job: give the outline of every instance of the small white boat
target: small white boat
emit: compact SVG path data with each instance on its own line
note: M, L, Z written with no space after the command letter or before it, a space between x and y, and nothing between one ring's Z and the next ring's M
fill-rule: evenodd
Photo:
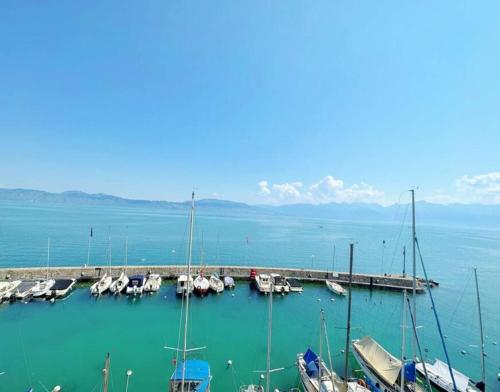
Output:
M143 275L135 275L130 277L126 290L126 294L129 295L140 295L143 293L146 280L145 276Z
M56 279L54 284L51 288L47 294L47 296L49 296L53 298L60 298L66 296L72 289L72 288L76 283L76 279Z
M264 387L260 385L256 385L252 384L251 385L247 385L240 387L239 391L242 392L264 392Z
M14 280L16 281L8 282L0 282L0 302L3 300L7 300L11 298L15 292L16 288L21 284L21 280Z
M93 284L90 288L91 294L94 295L100 295L107 291L110 287L112 283L112 277L105 273L100 279L100 280Z
M202 272L200 272L200 273L194 280L194 290L195 294L202 296L206 295L210 287L210 285L209 280L205 277L204 277Z
M345 289L339 284L331 280L326 280L326 285L330 291L331 291L338 295L347 295L347 290Z
M31 297L33 291L39 290L38 289L40 284L38 281L30 280L24 280L26 281L22 281L20 285L16 287L15 293L15 297L18 299L23 300L27 298Z
M432 386L441 391L453 392L453 384L448 365L437 358L433 364L425 363L425 365L430 382ZM479 392L479 389L470 381L469 377L454 369L452 370L458 392ZM422 362L416 364L416 371L423 377L425 377L425 373Z
M110 292L116 295L122 293L127 286L129 282L129 278L125 273L124 270L117 279L113 281L109 288Z
M40 298L44 297L51 292L50 291L50 290L55 283L55 279L46 279L48 280L40 281L39 284L38 288L33 290L32 293L33 298Z
M235 282L232 276L226 276L223 278L224 286L229 289L233 289L235 286Z
M278 274L272 274L270 275L272 279L273 282L274 292L283 294L285 293L289 293L290 289L287 283L285 278Z
M259 274L255 276L255 283L258 290L262 293L267 293L271 292L271 288L272 282L271 276L267 274Z
M144 287L144 292L148 292L150 293L159 291L159 290L161 286L162 280L161 276L158 274L149 274L145 284Z
M188 274L182 274L178 277L177 282L176 293L179 295L186 295L186 293L192 293L193 291L194 286L193 282L193 278L190 274L188 279Z
M287 284L289 288L290 292L303 292L303 287L298 279L294 278L287 278Z
M209 281L210 289L213 291L218 294L224 291L224 285L219 276L215 271L210 277Z

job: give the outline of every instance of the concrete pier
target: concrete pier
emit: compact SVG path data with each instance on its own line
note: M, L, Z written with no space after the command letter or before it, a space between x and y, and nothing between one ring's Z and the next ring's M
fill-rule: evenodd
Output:
M216 271L221 276L228 275L240 280L249 280L251 270L255 269L258 273L276 273L286 277L294 277L302 281L321 282L330 279L344 285L348 284L349 275L345 272L334 272L323 270L315 270L288 268L233 266L208 266L203 269L207 276ZM412 280L411 276L384 274L385 275L355 273L353 277L353 286L374 289L381 289L402 291L404 289L412 289ZM91 266L89 267L50 267L48 273L50 278L75 278L80 282L95 281L109 270L112 276L118 277L124 268L122 265L109 268L105 266ZM129 266L125 267L127 275L155 273L159 274L165 279L174 279L186 271L186 265L153 265L149 266ZM47 268L0 268L0 280L33 279L44 279L47 275ZM421 278L417 278L417 293L425 293L425 283ZM199 267L192 267L193 275L197 274Z

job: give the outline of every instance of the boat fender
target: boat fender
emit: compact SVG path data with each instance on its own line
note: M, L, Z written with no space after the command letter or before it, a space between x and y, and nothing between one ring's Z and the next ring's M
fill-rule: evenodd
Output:
M358 379L357 383L361 386L365 388L367 387L367 386L366 382L362 379Z

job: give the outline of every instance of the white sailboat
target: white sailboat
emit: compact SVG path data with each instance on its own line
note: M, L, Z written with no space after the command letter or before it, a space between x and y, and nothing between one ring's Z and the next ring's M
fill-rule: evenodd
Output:
M158 274L153 273L148 275L146 282L144 286L144 292L152 293L155 292L159 291L160 287L161 287L162 279L160 275Z
M182 361L176 363L176 367L169 381L169 388L170 392L210 392L210 385L212 377L209 364L207 361L195 359L188 359L187 354L203 349L205 347L197 348L188 348L187 343L188 339L190 293L193 291L189 289L189 281L192 285L191 267L194 223L194 193L193 191L190 219L187 271L183 286L181 293L185 293L185 300L183 300L183 310L180 317L184 317L183 340L183 348L173 347L165 347L167 348L182 353Z
M110 273L111 259L111 249L110 238L108 238L108 271L95 283L90 287L91 295L100 295L107 291L110 287L112 283L112 277Z
M210 277L209 281L210 289L214 292L218 294L224 291L224 284L220 278L217 272L213 272Z
M334 293L342 296L347 295L347 290L345 289L339 284L332 280L326 280L325 282L328 289Z
M194 292L198 295L202 296L206 295L209 289L210 289L210 285L209 281L204 275L202 270L201 269L198 275L194 280Z
M115 280L111 284L109 289L111 293L116 294L114 295L119 294L123 292L127 286L129 282L129 278L126 274L126 269L128 262L128 237L125 242L125 253L124 268L119 277Z
M42 281L41 280L37 289L32 290L32 294L33 298L41 298L46 296L50 291L50 290L55 283L55 279L49 279L49 274L50 252L50 238L48 238L47 247L47 268L46 279Z

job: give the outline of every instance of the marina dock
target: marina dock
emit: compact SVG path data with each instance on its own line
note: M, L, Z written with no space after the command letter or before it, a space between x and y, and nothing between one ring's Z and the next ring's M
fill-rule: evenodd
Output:
M296 278L303 282L320 283L328 279L347 286L350 275L346 272L333 272L325 270L317 270L290 268L277 268L258 266L208 266L203 269L206 276L216 271L220 276L229 275L238 280L250 280L251 271L254 270L258 273L276 273L282 276ZM362 287L372 289L401 291L405 289L412 290L413 280L409 274L405 276L392 274L376 274L354 273L352 283L354 287ZM80 282L96 282L109 268L105 266L88 266L86 267L50 267L48 273L51 278L73 278ZM126 275L146 275L152 273L158 274L165 280L174 280L186 270L185 265L153 265L149 266L125 266ZM31 267L29 268L0 268L0 280L14 280L41 279L47 276L47 267ZM417 293L425 293L425 281L421 278L417 278ZM112 277L118 277L123 270L123 266L110 267ZM436 282L432 281L431 286L438 286ZM198 273L194 269L193 274Z

